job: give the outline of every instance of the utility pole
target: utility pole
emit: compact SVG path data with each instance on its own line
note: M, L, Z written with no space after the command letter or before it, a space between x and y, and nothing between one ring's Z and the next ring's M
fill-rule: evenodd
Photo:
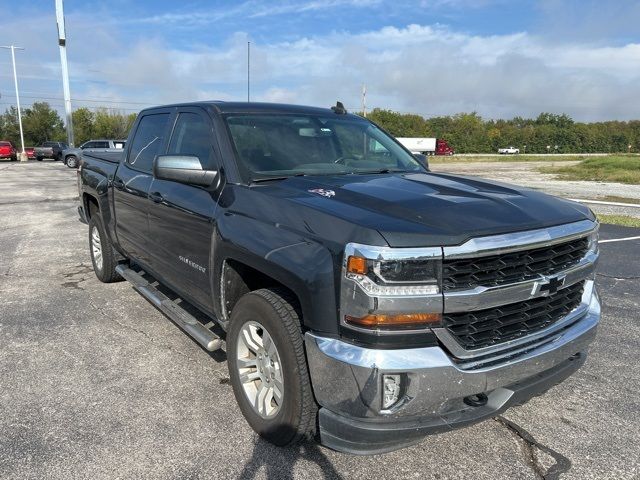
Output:
M362 89L362 107L363 115L366 119L367 116L366 105L366 84L363 84Z
M63 0L55 0L57 25L58 31L58 41L60 52L63 87L66 119L67 141L70 147L74 147L74 137L72 117L72 112L69 81L68 67L66 51L66 39L65 24L63 6Z
M24 50L24 48L12 45L8 46L0 46L0 48L10 49L11 51L13 70L15 88L19 127L21 144L21 150L20 161L26 161L25 155L24 144L23 128L22 124L21 111L19 97L19 90L18 85L16 65L15 56L15 50Z
M250 41L248 41L247 44L247 102L250 102Z

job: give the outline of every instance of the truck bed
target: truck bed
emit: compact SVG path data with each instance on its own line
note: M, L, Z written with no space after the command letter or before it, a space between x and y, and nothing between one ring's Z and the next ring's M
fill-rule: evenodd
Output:
M96 159L108 162L117 164L122 157L123 149L115 148L110 149L96 149L86 150L82 152L82 157L87 158Z

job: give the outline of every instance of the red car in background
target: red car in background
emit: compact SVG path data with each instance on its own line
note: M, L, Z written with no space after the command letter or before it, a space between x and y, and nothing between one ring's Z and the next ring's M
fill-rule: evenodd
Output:
M0 141L0 159L5 159L7 158L11 160L17 160L17 151L11 142L7 141Z
M25 147L25 153L27 154L27 158L30 159L34 159L36 158L35 151L35 147Z

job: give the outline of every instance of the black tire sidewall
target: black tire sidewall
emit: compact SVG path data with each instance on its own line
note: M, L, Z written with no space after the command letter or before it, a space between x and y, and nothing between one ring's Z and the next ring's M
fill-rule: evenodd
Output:
M231 325L227 337L227 359L230 378L236 399L245 418L252 428L264 438L277 445L286 445L296 440L299 435L303 404L301 381L301 367L307 377L306 365L300 365L295 352L295 346L288 330L283 326L283 322L295 320L290 318L284 320L269 302L264 298L254 293L249 293L242 298L234 308L231 320ZM248 399L240 382L238 370L236 366L237 352L237 343L242 326L249 321L257 321L266 329L274 342L280 358L284 386L283 403L277 415L269 419L264 419L255 412Z
M98 212L94 212L89 221L89 245L90 255L94 271L97 277L101 282L108 283L116 281L120 279L120 275L114 270L117 265L112 245L107 235L103 224ZM95 227L100 237L102 256L102 269L98 269L93 255L92 242L92 232Z
M94 271L97 277L102 281L103 281L105 263L104 246L105 248L102 224L99 217L94 216L90 219L89 226L89 247L91 259ZM97 267L93 252L93 242L92 233L95 227L97 230L100 237L101 247L103 252L102 269Z

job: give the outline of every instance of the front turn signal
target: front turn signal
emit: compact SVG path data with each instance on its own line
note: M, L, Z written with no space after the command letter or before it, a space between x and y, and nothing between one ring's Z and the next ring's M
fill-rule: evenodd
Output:
M347 264L347 272L350 273L360 275L365 275L367 272L367 261L365 258L354 256L349 256Z
M352 325L362 327L373 329L398 329L421 328L440 326L443 316L439 313L411 313L409 314L397 314L393 315L375 314L371 314L361 317L345 316L345 322Z

